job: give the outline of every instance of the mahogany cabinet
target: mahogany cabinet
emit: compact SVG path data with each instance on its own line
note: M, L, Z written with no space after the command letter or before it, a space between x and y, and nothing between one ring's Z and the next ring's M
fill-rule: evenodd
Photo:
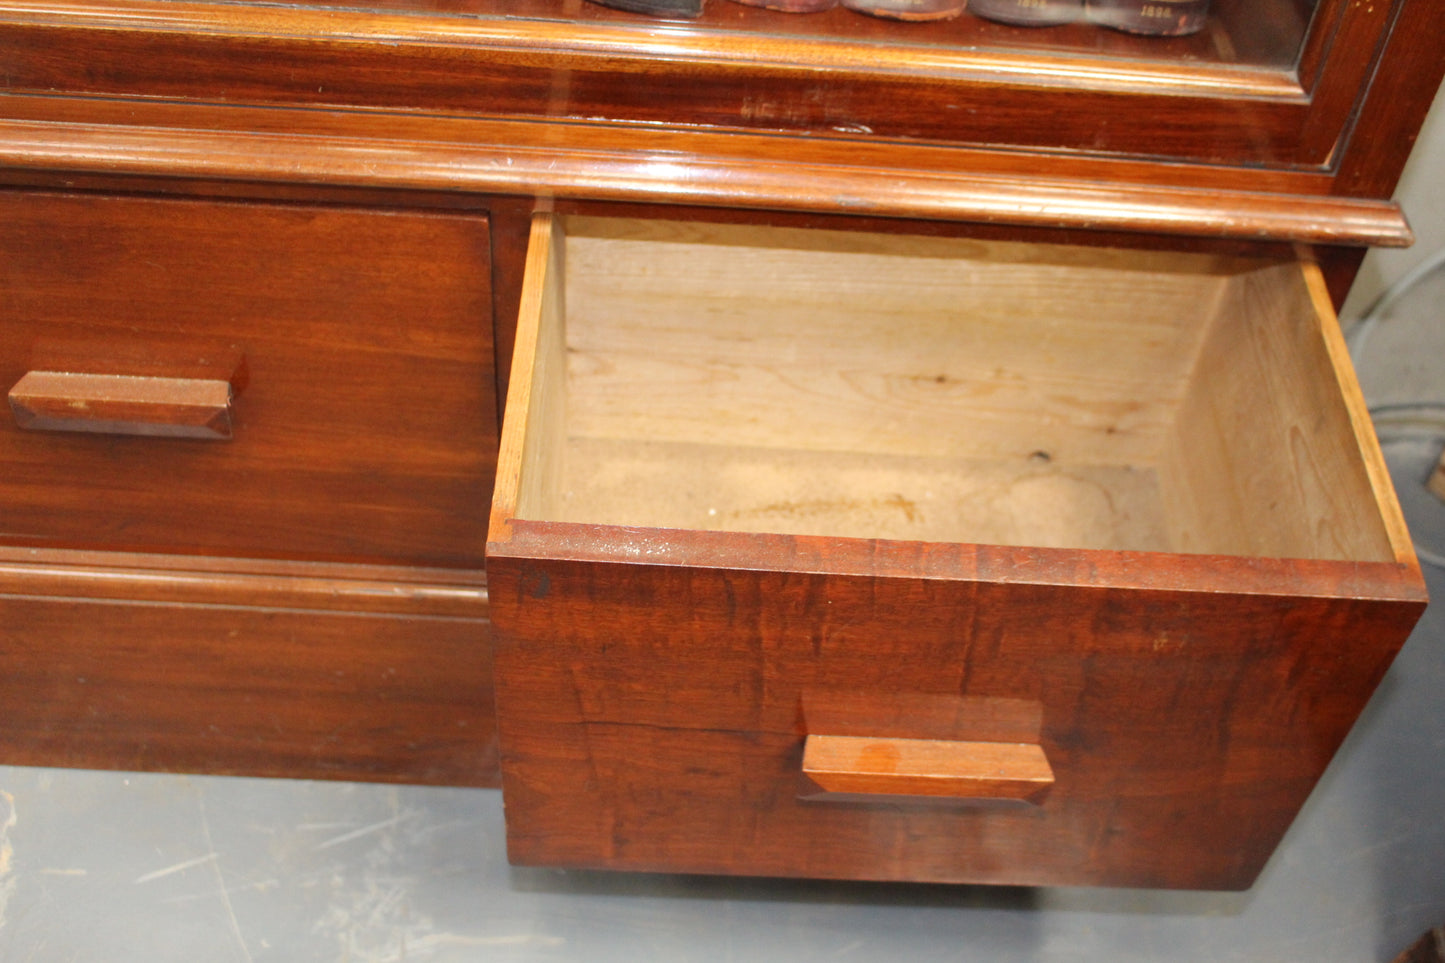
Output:
M0 273L6 293L0 355L10 410L0 430L0 501L4 506L6 741L10 761L485 782L494 778L484 746L493 729L479 611L481 552L496 443L488 229L485 215L323 205L19 191L0 193Z
M1192 38L1141 39L1082 23L1028 30L975 19L897 25L840 9L802 17L712 0L698 21L659 21L575 0L264 4L145 0L0 0L0 367L11 410L0 437L0 755L7 762L504 785L513 859L563 865L919 880L1239 887L1252 881L1418 617L1425 591L1332 315L1368 245L1409 243L1407 222L1388 198L1443 71L1440 0L1217 0L1208 28Z

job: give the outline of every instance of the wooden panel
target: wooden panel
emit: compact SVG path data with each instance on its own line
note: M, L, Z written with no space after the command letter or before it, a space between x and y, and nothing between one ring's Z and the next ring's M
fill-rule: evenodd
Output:
M1396 5L1397 13L1380 60L1383 68L1372 77L1359 114L1341 153L1335 193L1348 196L1383 197L1392 194L1445 73L1445 51L1434 39L1434 26L1439 22L1440 8L1433 0L1410 0Z
M518 376L529 379L532 408L508 448L525 449L516 501L497 505L499 533L509 517L612 525L1063 547L1388 561L1396 558L1387 519L1399 516L1382 472L1372 479L1369 428L1345 401L1349 363L1329 346L1330 308L1294 265L1180 254L720 225L569 218L565 291L557 287L560 254L545 255L519 328Z
M1047 175L1030 155L864 141L804 141L791 145L781 161L778 138L766 135L628 128L613 131L596 125L344 114L333 111L254 111L146 103L118 108L77 99L7 98L0 104L45 119L0 120L0 159L19 168L91 171L97 166L128 174L344 184L651 202L980 221L986 223L1341 244L1408 245L1413 237L1396 203L1325 196L1331 181L1315 172L1170 166L1073 157L1051 158ZM143 114L165 127L134 126ZM113 126L98 126L97 116L111 119Z
M0 593L18 596L229 606L245 606L479 620L486 617L485 573L475 570L217 558L195 556L0 547Z
M249 382L233 403L234 441L220 445L183 439L44 434L0 426L0 487L7 542L20 544L481 567L486 497L493 477L496 429L486 220L482 217L341 208L0 193L0 382L7 390L33 369L119 377L154 376L184 347L207 342L245 355Z
M830 795L873 795L980 800L1006 800L1038 804L1055 781L1043 751L1036 745L1020 743L970 742L810 734L805 738L802 765L803 774L823 792L806 798L828 802Z
M8 398L17 426L25 430L81 432L226 440L232 436L231 404L233 393L229 381L129 375L102 375L31 370L10 390Z
M1235 888L1249 886L1422 610L1396 565L1235 564L1214 558L1183 566L1173 557L877 543L726 533L693 545L697 558L736 559L737 565L680 567L682 534L554 526L517 521L512 544L493 544L489 572L498 643L496 667L511 859L519 862L633 869L973 882ZM967 811L887 805L822 807L796 798L810 688L933 694L1036 701L1043 706L1040 744L1053 766L1056 784L1041 806ZM1211 570L1224 583L1269 572L1268 587L1233 592L1207 583ZM559 554L632 557L638 565L541 558L548 544ZM1353 580L1372 569L1401 601L1387 601ZM872 562L879 575L838 575L837 568ZM964 718L949 738L973 740ZM939 739L936 725L913 736Z
M1040 449L1063 460L1093 464L1139 461L1155 450L1182 386L1193 347L1235 262L1198 256L1028 245L646 221L570 219L567 247L568 376L576 410L569 423L574 436L896 454L1026 457Z
M555 520L692 529L835 535L844 537L910 539L1163 551L1170 548L1156 473L1150 465L1098 465L1057 460L1039 451L1012 459L880 456L875 453L810 452L806 450L728 447L723 445L572 439L561 453L566 468L546 503L550 510L532 515Z
M513 515L550 512L558 490L562 447L566 432L565 351L564 237L560 223L544 212L533 218L524 283L521 294L514 354L510 370L511 383L506 408L510 415L500 443L497 474L488 538L502 537Z
M1174 550L1239 555L1355 559L1414 559L1409 541L1317 269L1283 265L1238 276L1220 307L1218 323L1203 348L1162 463L1161 483Z
M89 588L72 570L72 598L19 597L0 593L0 701L5 705L5 724L0 729L0 762L9 764L485 786L497 784L488 623L484 620L256 607L100 601L75 597Z

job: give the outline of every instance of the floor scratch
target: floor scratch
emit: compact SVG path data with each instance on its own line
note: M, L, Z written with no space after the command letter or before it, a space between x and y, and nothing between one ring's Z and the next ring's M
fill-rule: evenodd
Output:
M266 879L251 883L229 887L224 890L213 890L202 893L183 894L161 900L163 904L177 904L211 899L236 893L251 892L266 892L280 886L281 882L279 878L271 877Z
M211 864L220 891L219 895L228 916L232 931L238 943L242 956L247 963L254 963L241 931L218 860L213 860ZM197 801L202 831L207 848L214 851L214 845L203 794L198 794Z
M133 881L137 885L147 883L217 859L220 855L214 851L204 855L191 859L142 875Z
M17 879L11 872L13 849L10 839L10 832L18 823L18 814L16 809L14 795L0 789L0 804L3 804L3 819L0 819L0 931L6 926L8 902L16 886Z
M319 851L380 831L397 824L406 817L407 813L400 813L392 817L328 839L316 845L313 851Z
M420 952L430 955L433 951L449 947L554 947L566 945L567 940L562 937L530 933L489 936L471 936L447 932L429 934L414 938L406 943L402 948L383 957L373 959L370 963L405 963L409 954Z

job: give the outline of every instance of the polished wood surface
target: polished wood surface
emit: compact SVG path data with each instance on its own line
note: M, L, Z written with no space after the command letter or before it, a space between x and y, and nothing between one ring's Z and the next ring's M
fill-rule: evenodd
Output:
M1221 0L1197 37L1150 41L1079 23L1032 32L966 15L931 25L900 25L838 9L803 16L715 1L687 26L556 0L324 0L306 5L150 0L0 0L0 388L40 371L97 378L216 380L199 360L244 352L230 442L26 431L0 424L0 620L0 696L15 724L0 740L6 761L485 784L495 779L488 586L498 615L510 849L519 860L569 865L961 881L1246 886L1304 798L1424 603L1419 573L1326 302L1345 294L1366 244L1408 244L1412 234L1390 194L1445 66L1436 35L1443 0L1320 1L1312 16L1288 0ZM852 512L863 538L815 510L828 498L773 497L759 477L799 478L799 461L846 481L836 451L762 464L738 488L808 517L795 535L772 514L748 531L704 531L688 495L736 467L728 453L673 484L608 482L653 463L635 437L595 474L567 467L619 439L562 437L622 429L660 435L688 426L692 454L746 430L747 404L714 418L695 406L708 378L662 349L709 347L716 381L738 375L765 407L799 412L797 436L834 439L849 420L882 431L864 396L935 417L910 443L944 434L986 376L890 381L883 360L907 343L931 359L949 345L902 310L946 260L932 244L979 250L978 350L1021 378L974 400L998 422L985 452L1020 497L1010 531L993 536L972 520L883 533L868 514L908 515L911 452L862 445L850 455L896 471ZM1035 804L812 791L801 770L808 738L1038 747L1056 782ZM531 215L552 210L684 222L745 254L762 225L878 231L905 252L755 246L749 276L663 255L666 238L598 238L591 254ZM889 316L894 335L854 320L784 364L785 335L830 330L798 304L775 310L748 358L749 326L728 319L728 289L793 297L766 268L812 272L814 258L854 265L845 282L897 275L911 291L856 299ZM1071 472L1107 521L1046 547L1072 513L1048 488ZM634 285L612 320L573 313L609 285ZM719 317L676 338L692 283ZM671 379L634 404L618 387L644 369ZM573 507L613 503L622 516L556 513L570 491ZM484 514L497 470L490 555L483 575ZM641 283L647 265L674 286L650 300ZM1049 360L1080 350L1094 381ZM1016 466L999 451L1044 427ZM1011 311L992 275L1032 294ZM842 358L850 339L875 366Z
M1348 147L1336 166L1336 194L1360 197L1385 197L1393 191L1418 136L1420 120L1430 108L1445 73L1445 50L1436 40L1436 30L1441 18L1441 9L1429 0L1408 0L1400 6L1379 63L1387 66L1373 75ZM1389 64L1401 65L1389 70Z
M1043 176L1027 155L999 156L957 149L842 142L800 145L782 160L777 139L769 136L493 121L469 121L340 115L259 111L245 116L265 126L260 130L187 129L187 114L172 105L146 105L116 111L127 120L146 115L177 128L0 119L0 157L15 167L72 171L102 168L130 174L286 181L299 177L329 183L435 190L450 187L485 193L527 192L553 197L681 203L724 207L975 221L998 224L1353 245L1404 246L1414 238L1397 205L1387 200L1334 197L1328 177L1209 168L1179 174L1199 181L1182 187L1158 182L1174 169L1107 161L1059 161L1069 176ZM31 114L37 102L0 99L0 106ZM39 104L50 114L67 114L62 104ZM234 108L215 118L238 120Z
M1229 888L1250 884L1420 612L1424 587L1392 493L1373 484L1374 438L1355 416L1353 375L1329 342L1339 336L1312 267L1108 252L577 219L553 229L539 216L517 341L489 550L503 775L512 859L528 863L662 870L931 880ZM1242 459L1203 443L1184 473L1208 509L1172 504L1154 542L1116 544L1094 531L1055 542L1032 528L977 534L1000 513L987 511L961 529L920 527L902 535L869 514L794 501L794 518L750 522L732 510L758 486L727 487L727 475L762 450L816 445L833 480L855 478L836 459L850 425L881 464L907 460L903 447L968 439L979 412L945 406L955 430L908 430L945 401L898 407L926 369L929 390L978 395L988 413L1011 388L1037 381L1074 402L1037 420L1046 433L1076 415L1076 433L1036 443L1024 419L989 443L1050 473L1136 444L1102 399L1127 400L1133 430L1198 431L1197 419L1147 416L1148 399L1178 406L1218 388L1212 411L1226 438L1249 437ZM812 736L1027 743L1029 715L997 706L1029 705L1055 785L1037 807L940 808L874 801L820 808L797 789L807 741ZM679 432L732 457L677 484L658 469L618 471L614 491L636 515L610 518L607 499L568 497L601 473L579 437L653 446ZM871 338L848 318L849 307L912 332L936 295L952 306L950 330L987 378L951 368L947 341ZM1212 339L1246 343L1277 417L1259 417L1260 397L1222 384L1207 363ZM818 394L817 370L833 371L894 418L887 432L831 394L816 411L791 393ZM1103 302L1113 269L1156 297ZM1032 526L1075 519L1038 499L1015 515ZM632 404L612 415L587 386L598 375ZM879 708L856 694L879 692L909 700L881 729ZM941 715L923 706L952 693L989 707ZM952 279L953 260L983 259L975 283ZM677 383L700 405L735 405L705 418L678 402ZM1070 311L1049 304L1053 287L1029 272L1055 273ZM889 355L918 340L932 368ZM1114 509L1137 515L1148 503L1113 493ZM887 498L894 488L849 491L853 503ZM685 261L691 299L670 290ZM1121 372L1160 375L1159 394ZM1012 325L1017 339L991 338L990 324Z
M98 375L69 372L29 371L9 391L8 398L17 426L25 430L91 432L95 433L226 440L232 437L231 384L226 381L127 375Z
M209 338L244 355L248 381L231 406L234 439L224 445L174 438L36 432L0 426L0 489L9 544L481 567L485 501L493 473L495 434L486 220L482 217L318 207L85 197L0 192L0 270L7 292L0 338L0 382L23 388L53 419L56 406L36 400L32 369L37 362L73 382L155 386L179 346ZM125 420L126 401L86 401L94 418Z
M161 604L74 598L88 589L83 579L71 577L71 597L25 597L0 593L0 657L6 666L0 682L6 722L0 733L0 758L12 765L65 766L485 786L497 783L486 620L384 616L257 606L254 592L243 606L219 605L201 593L195 604Z
M1305 166L1328 164L1392 20L1388 5L1352 5L1314 26L1330 49L1315 90L1301 85L1286 63L1263 69L1203 63L1197 58L1130 58L963 45L795 36L750 29L659 29L645 22L573 23L548 6L540 16L446 17L353 8L345 18L330 10L125 0L73 0L51 6L16 3L0 8L0 22L14 41L9 86L18 91L68 90L101 96L184 98L198 95L180 64L196 56L197 37L206 37L207 84L225 89L233 102L452 111L576 120L599 117L637 124L689 124L827 136L869 136L1158 156L1201 161ZM947 90L947 109L940 109L939 89ZM269 69L279 59L289 64L285 72ZM839 10L846 21L867 20ZM1317 97L1319 87L1341 95Z
M481 573L457 570L0 547L0 696L7 724L0 731L0 758L9 764L489 786L498 784L486 583Z
M805 737L801 772L822 792L804 797L822 802L838 796L911 796L982 800L1008 800L1038 804L1054 784L1054 775L1040 746L1022 743L952 742L942 740L894 739L813 734Z
M0 547L0 594L29 597L103 599L117 601L245 606L263 599L277 608L479 620L486 617L486 581L482 571L412 566L389 566L220 558L199 556Z
M831 570L840 540L714 532L696 541L662 534L514 523L532 544L495 547L489 577L497 641L498 704L511 859L525 863L657 870L945 881L1237 888L1250 885L1419 614L1424 598L1398 566L1382 563L1252 563L1155 555L1108 558L1072 551L863 542L840 553L894 577L848 576ZM1044 705L1042 742L1057 782L1043 806L1026 811L821 807L797 800L800 707L807 687L1032 698ZM1215 591L1209 583L1261 579L1274 583L1272 592ZM586 554L589 536L599 553L637 561L590 562L539 556ZM682 568L668 550L681 540L709 562ZM1123 583L1143 575L1157 587L1138 589Z

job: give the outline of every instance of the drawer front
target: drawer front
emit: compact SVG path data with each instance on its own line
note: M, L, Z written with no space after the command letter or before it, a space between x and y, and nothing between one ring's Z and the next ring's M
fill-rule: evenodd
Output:
M495 662L511 859L522 863L697 872L983 883L1238 888L1251 884L1413 624L1418 608L1379 601L1127 587L1128 572L1110 572L1115 588L1000 582L1034 568L1031 560L934 552L931 578L689 567L675 546L635 539L630 546L679 566L494 558L488 574L492 609L499 632ZM852 793L823 793L803 772L805 745L819 737L1038 747L1053 773L1043 793L965 789L940 797L906 784ZM780 567L795 564L815 547L777 539L770 546ZM1354 585L1365 596L1380 586Z
M482 786L496 785L496 755L487 622L469 619L240 606L216 590L197 604L0 596L1 697L6 721L0 732L0 760L7 764Z
M480 567L484 503L493 481L496 434L487 222L480 216L303 206L12 193L0 193L0 383L9 394L10 411L0 422L0 536L11 544Z
M516 862L654 870L960 882L1236 888L1251 884L1424 608L1423 584L1317 276L1295 265L1148 258L1063 248L945 245L624 224L569 223L579 241L539 219L524 293L487 551L509 853Z

